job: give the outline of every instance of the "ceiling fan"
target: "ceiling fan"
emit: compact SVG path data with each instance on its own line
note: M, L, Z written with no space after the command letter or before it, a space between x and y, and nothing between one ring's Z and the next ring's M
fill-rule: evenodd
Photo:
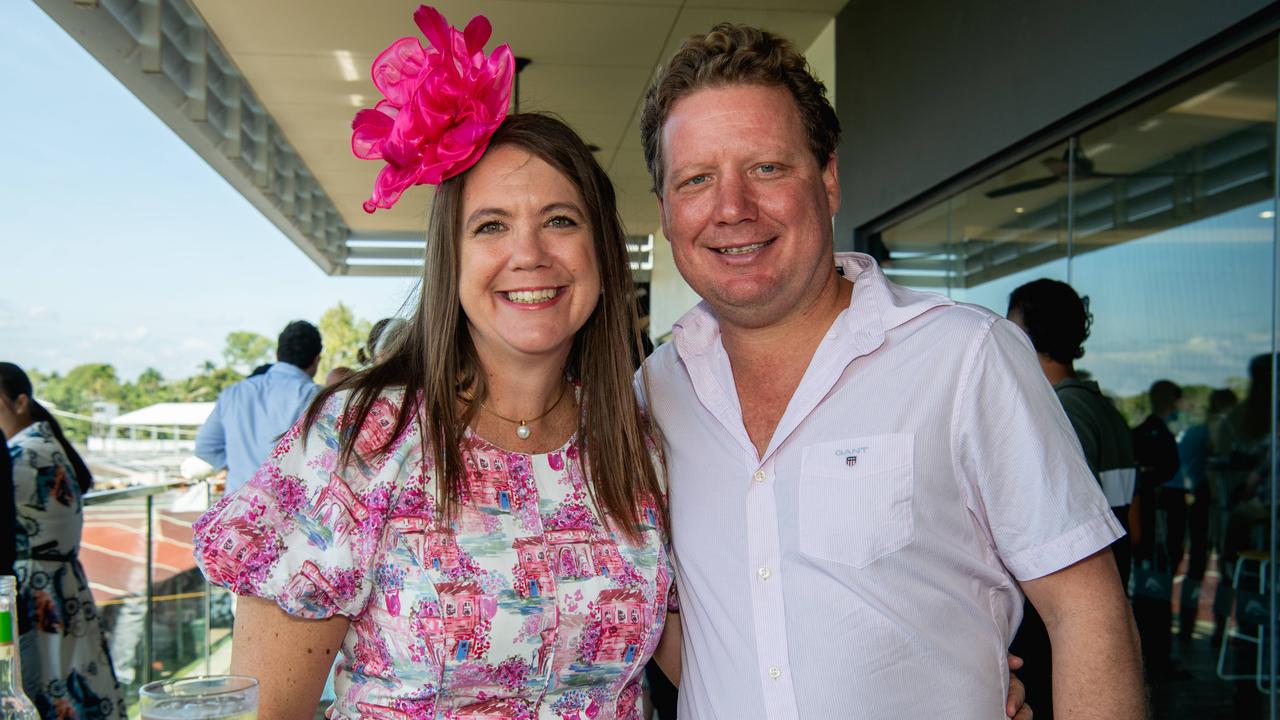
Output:
M997 198L1039 189L1060 182L1066 182L1071 172L1072 147L1068 147L1060 158L1054 157L1043 157L1041 162L1051 174L1047 177L1037 178L990 190L984 194L989 198ZM1181 174L1168 172L1160 173L1109 173L1096 170L1094 162L1088 158L1078 144L1074 144L1074 179L1078 181L1097 179L1145 177L1173 177Z

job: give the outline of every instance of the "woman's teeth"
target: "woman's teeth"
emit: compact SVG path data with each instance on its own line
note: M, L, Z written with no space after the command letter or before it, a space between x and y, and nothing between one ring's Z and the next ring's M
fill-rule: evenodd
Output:
M731 254L729 255L744 254L754 252L768 245L771 241L762 242L744 246L729 248L719 248L718 251L722 254Z
M526 304L533 304L546 301L555 297L558 291L555 287L537 290L524 290L512 291L505 293L508 300L512 302Z

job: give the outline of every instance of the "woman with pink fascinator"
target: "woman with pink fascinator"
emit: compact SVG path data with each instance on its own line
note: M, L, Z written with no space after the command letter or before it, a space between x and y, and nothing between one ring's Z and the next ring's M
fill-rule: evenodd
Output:
M301 421L286 434L250 483L215 506L196 523L196 557L209 580L239 594L231 670L260 678L262 718L312 718L329 668L338 650L332 718L639 718L640 676L654 652L673 675L679 668L678 638L661 643L666 615L675 611L660 446L633 393L633 358L642 351L629 261L612 185L582 140L561 121L541 114L506 114L514 75L513 55L505 44L485 56L491 26L479 16L460 32L425 5L413 17L428 41L398 39L373 62L373 80L386 99L355 116L352 146L357 157L385 161L365 211L391 207L412 184L435 184L417 309L383 360L322 391Z

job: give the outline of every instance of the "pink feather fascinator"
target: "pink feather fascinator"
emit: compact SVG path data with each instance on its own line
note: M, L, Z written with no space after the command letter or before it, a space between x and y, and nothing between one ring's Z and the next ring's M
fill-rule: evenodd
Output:
M486 57L483 50L493 31L486 17L476 15L462 32L452 27L436 9L423 5L412 16L430 45L424 48L418 37L405 37L394 42L376 58L372 66L372 81L385 98L372 109L362 109L353 118L352 151L358 158L385 161L375 181L371 198L362 204L365 211L372 214L377 208L391 208L410 185L436 185L467 170L479 160L495 131L507 115L514 77L514 56L505 43Z

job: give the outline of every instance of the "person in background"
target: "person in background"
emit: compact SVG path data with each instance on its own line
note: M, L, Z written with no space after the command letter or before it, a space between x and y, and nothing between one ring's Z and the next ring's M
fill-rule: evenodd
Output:
M278 438L294 424L319 389L313 378L318 368L322 347L320 332L310 323L300 320L289 323L279 335L276 352L277 360L263 374L249 377L223 390L211 414L197 433L194 454L216 468L227 467L226 493L231 493L245 484L265 459Z
M326 386L331 386L341 382L355 373L352 368L344 366L339 366L332 369L327 373L324 384Z
M363 367L373 364L376 355L376 347L378 340L388 324L394 319L392 318L382 318L372 324L363 347L359 348L357 352L357 361Z
M7 440L4 433L0 430L0 445L5 446L6 450L0 454L0 528L4 528L0 534L0 575L14 575L14 564L16 557L16 543L17 521L13 481L12 464L7 448ZM19 610L19 618L23 614Z
M1210 479L1209 461L1212 454L1211 429L1240 401L1231 389L1221 388L1210 392L1204 421L1185 430L1177 440L1184 488L1194 498L1187 512L1188 564L1181 587L1179 613L1179 638L1184 641L1191 640L1197 618L1201 589L1211 545L1221 554L1221 545L1211 541L1211 530L1216 500Z
M1069 284L1049 279L1039 279L1018 287L1010 294L1007 318L1023 330L1033 345L1041 370L1053 389L1080 442L1087 464L1103 491L1118 523L1127 530L1129 509L1134 490L1136 474L1129 426L1111 400L1103 395L1096 381L1081 378L1073 363L1085 355L1084 343L1089 337L1093 318L1086 299L1080 297ZM1024 606L1024 618L1009 650L1027 661L1020 675L1027 687L1027 699L1039 720L1052 720L1052 656L1048 634L1042 619L1031 603ZM1127 587L1130 568L1130 541L1126 536L1110 544L1123 587Z
M1257 494L1270 473L1269 467L1272 425L1276 412L1272 391L1273 355L1261 354L1252 358L1248 367L1249 385L1244 401L1233 408L1215 425L1210 427L1213 456L1210 461L1211 480L1214 484L1215 502L1214 513L1218 520L1215 541L1219 543L1221 576L1214 602L1215 625L1211 641L1215 647L1222 641L1234 600L1231 584L1238 555L1242 550L1265 547L1266 541L1264 530L1269 511Z
M14 569L18 578L19 624L23 631L21 660L24 689L45 720L121 720L128 717L90 586L78 557L83 525L83 496L94 484L89 469L50 412L34 399L30 378L18 365L0 361L0 429L7 439L8 455L12 463L13 495L16 512Z
M1169 380L1156 380L1148 391L1150 413L1132 432L1135 461L1138 467L1137 486L1131 518L1135 565L1141 564L1143 572L1135 586L1134 611L1142 643L1144 662L1150 679L1160 681L1182 678L1186 673L1175 667L1171 656L1172 578L1181 561L1184 549L1186 511L1185 492L1179 472L1181 462L1175 436L1169 426L1178 416L1182 393L1181 387ZM1158 586L1159 593L1149 592Z
M362 366L368 366L386 357L398 334L405 327L405 319L397 317L380 319L371 328L364 347L357 352L357 359Z

